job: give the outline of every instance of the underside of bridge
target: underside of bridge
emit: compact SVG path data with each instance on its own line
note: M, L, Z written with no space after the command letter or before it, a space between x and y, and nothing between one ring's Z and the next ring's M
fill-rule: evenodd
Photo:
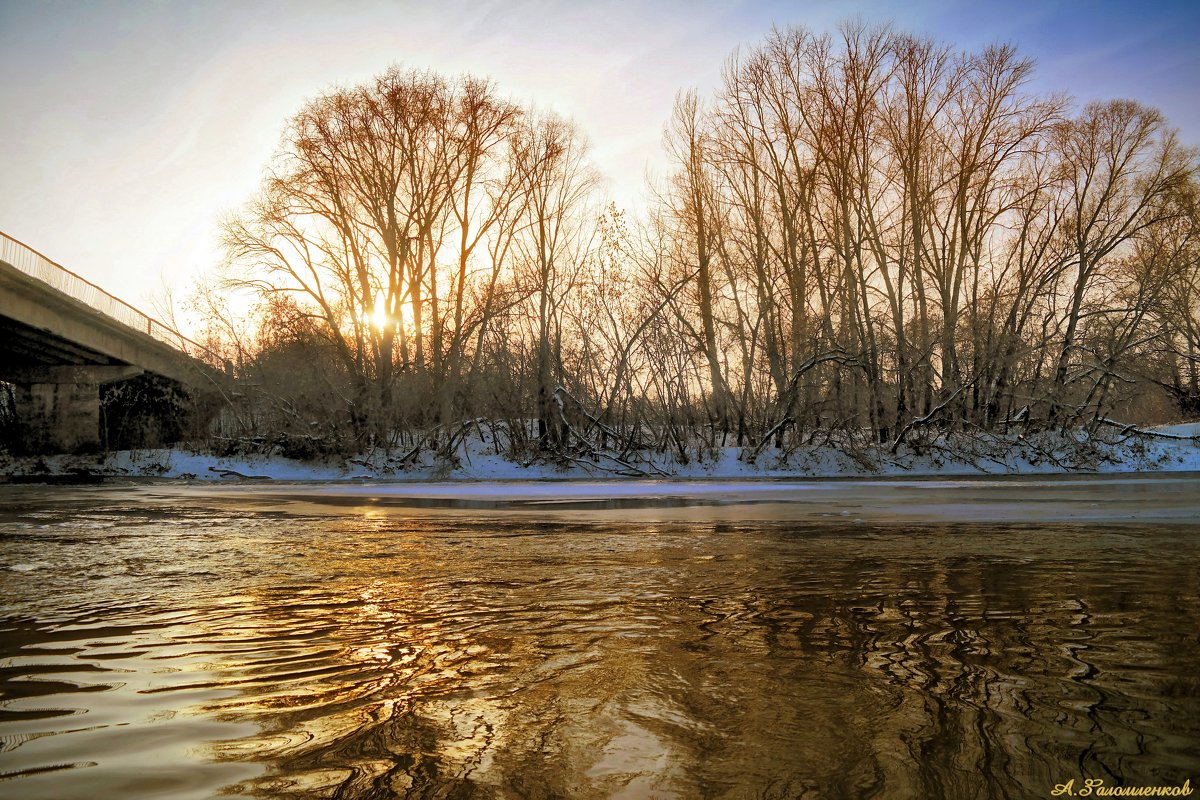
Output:
M0 370L0 379L15 385L15 407L18 437L16 444L18 451L35 453L84 452L100 446L100 389L103 384L127 379L144 372L140 367L119 363L114 359L43 330L39 330L4 317L0 317L0 341L5 341L3 366Z
M95 450L101 446L101 386L129 379L146 372L184 384L211 379L211 371L179 350L104 314L0 260L0 381L11 384L16 418L15 449L29 453L75 453Z

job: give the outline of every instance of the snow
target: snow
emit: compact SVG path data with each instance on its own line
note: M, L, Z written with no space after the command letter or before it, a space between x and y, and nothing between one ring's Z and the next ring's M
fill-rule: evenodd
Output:
M719 480L882 477L930 477L1083 473L1200 472L1200 438L1162 438L1113 434L1105 441L1095 439L1083 446L1076 439L1048 438L1045 434L997 442L969 440L911 449L903 446L893 456L886 447L856 457L829 446L800 448L786 456L768 447L750 464L742 448L723 447L704 459L681 464L665 454L657 454L638 464L645 477L704 481L710 492ZM127 451L96 456L0 457L0 477L74 474L185 479L200 481L373 481L377 480L434 481L581 481L604 479L607 494L614 491L611 479L617 476L610 459L598 458L593 464L581 459L569 467L546 460L520 464L494 453L493 445L476 437L461 446L456 464L436 463L426 454L424 462L399 468L384 452L371 452L353 458L303 462L272 455L225 457L181 448ZM1200 437L1200 422L1154 428L1150 432L1178 437Z
M1200 422L1158 426L1151 429L1155 432L1176 436L1200 437Z

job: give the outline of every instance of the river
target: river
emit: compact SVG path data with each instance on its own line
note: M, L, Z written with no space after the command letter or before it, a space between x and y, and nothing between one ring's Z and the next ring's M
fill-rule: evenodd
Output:
M0 795L6 798L409 797L1047 798L1058 784L1102 778L1107 786L1176 786L1200 780L1200 477L1182 477L716 484L203 485L165 482L84 487L0 486Z

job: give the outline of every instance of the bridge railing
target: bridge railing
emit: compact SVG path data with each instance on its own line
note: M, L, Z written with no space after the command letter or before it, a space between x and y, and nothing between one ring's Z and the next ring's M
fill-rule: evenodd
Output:
M100 287L51 260L32 248L0 231L0 261L4 261L28 275L44 282L56 289L129 327L140 331L195 357L214 359L215 355L206 348L106 291Z

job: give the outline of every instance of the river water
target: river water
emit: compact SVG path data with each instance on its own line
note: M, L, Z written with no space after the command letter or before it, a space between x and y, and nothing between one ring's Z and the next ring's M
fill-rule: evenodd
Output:
M382 486L137 484L95 487L0 487L0 791L4 798L413 797L1046 798L1057 784L1099 777L1108 786L1200 785L1200 477L1178 478L714 485L696 484Z

